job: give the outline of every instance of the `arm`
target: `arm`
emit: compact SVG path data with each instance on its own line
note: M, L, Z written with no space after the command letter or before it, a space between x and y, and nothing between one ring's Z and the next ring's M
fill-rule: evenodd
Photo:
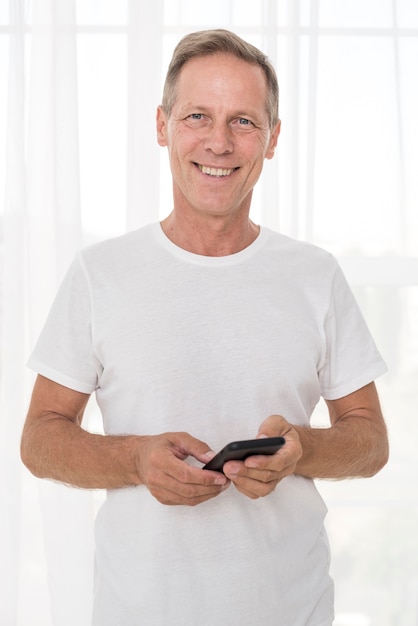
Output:
M186 457L192 455L203 463L207 463L214 454L206 444L185 433L171 433L153 436L106 436L89 433L80 426L89 396L67 388L41 376L37 377L22 436L21 451L22 460L29 470L37 476L88 489L103 488L108 489L145 484L157 499L166 504L197 504L217 495L229 484L221 474L201 471L183 462Z
M231 462L224 466L225 474L234 482L238 489L250 497L256 498L270 493L282 478L292 473L311 478L339 479L353 477L369 477L378 472L388 460L388 441L386 428L374 382L345 397L327 402L331 424L330 428L315 428L292 426L281 416L270 416L260 427L259 434L266 436L283 435L288 443L277 453L270 457L257 456L248 458L245 463Z
M376 474L387 462L389 453L387 432L381 409L377 392L374 382L345 397L327 402L331 424L331 428L315 429L296 427L302 446L303 454L296 467L296 473L313 478L338 479L360 477L370 477Z

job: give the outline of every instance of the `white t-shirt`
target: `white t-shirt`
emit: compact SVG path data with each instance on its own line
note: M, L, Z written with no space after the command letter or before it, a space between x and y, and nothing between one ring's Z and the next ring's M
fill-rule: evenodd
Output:
M159 224L155 224L89 248L80 253L66 276L29 364L35 371L61 384L84 393L96 392L106 434L154 434L170 431L186 431L218 450L230 441L255 437L262 421L271 414L280 414L294 424L307 425L321 395L327 399L340 398L364 386L387 371L334 257L311 245L295 241L264 228L251 246L227 257L206 257L183 251L166 238ZM256 501L246 498L232 486L218 497L195 507L161 505L144 486L109 491L96 523L96 573L95 626L254 626L330 626L333 615L333 585L328 573L329 550L323 522L327 510L312 480L292 475L283 480L272 494Z

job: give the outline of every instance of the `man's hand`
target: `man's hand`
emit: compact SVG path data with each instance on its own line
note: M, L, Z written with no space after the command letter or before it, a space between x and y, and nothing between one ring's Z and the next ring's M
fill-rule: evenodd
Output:
M272 492L280 481L285 477L295 472L296 465L302 454L302 447L296 430L282 416L272 415L264 421L260 427L257 438L265 437L282 436L286 439L285 445L273 455L257 455L249 457L243 462L239 461L228 461L223 468L224 473L241 493L253 499L265 496Z
M137 469L141 483L145 485L156 499L163 504L170 505L186 505L193 506L215 497L229 486L230 482L222 473L203 471L186 463L185 460L189 455L206 464L215 454L206 444L186 433L166 433L161 435L138 438L138 444L136 457Z

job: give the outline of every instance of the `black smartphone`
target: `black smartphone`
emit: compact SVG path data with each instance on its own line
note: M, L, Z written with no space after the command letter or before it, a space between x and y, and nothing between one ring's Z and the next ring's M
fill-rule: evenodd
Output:
M232 442L225 446L210 462L205 465L202 469L212 470L222 472L224 463L230 460L244 460L248 457L254 455L271 455L278 451L285 443L284 437L272 437L270 438L265 438L249 440L245 440Z

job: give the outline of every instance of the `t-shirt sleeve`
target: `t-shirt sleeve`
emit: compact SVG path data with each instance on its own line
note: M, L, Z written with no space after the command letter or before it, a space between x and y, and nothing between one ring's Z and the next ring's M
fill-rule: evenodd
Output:
M340 267L337 266L334 276L329 309L325 324L326 354L324 363L319 372L319 376L322 394L325 399L331 400L340 398L353 392L368 384L387 371L387 367L378 350L356 301Z
M91 297L88 280L81 261L78 256L69 269L59 289L43 329L28 362L28 366L38 373L62 385L80 392L90 394L96 390L101 370L101 365L94 354L92 344L92 328Z

